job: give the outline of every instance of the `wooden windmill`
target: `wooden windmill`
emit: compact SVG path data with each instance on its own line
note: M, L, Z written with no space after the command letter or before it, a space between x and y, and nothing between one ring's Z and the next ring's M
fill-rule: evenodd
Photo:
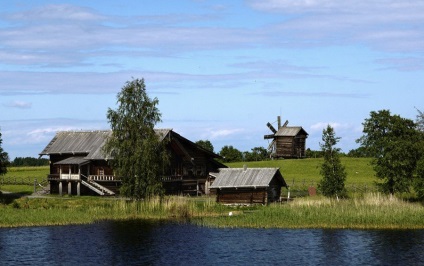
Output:
M277 117L278 127L277 131L270 122L267 123L267 127L274 133L270 134L264 136L264 139L272 139L272 140L268 147L268 151L270 152L272 158L305 158L305 150L306 140L308 133L301 127L291 127L287 126L289 122L287 119L281 127L281 120L280 116Z

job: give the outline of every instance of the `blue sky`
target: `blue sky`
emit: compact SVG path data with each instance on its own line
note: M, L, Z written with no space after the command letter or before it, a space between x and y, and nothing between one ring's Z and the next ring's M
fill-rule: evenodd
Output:
M338 145L345 152L357 147L355 140L362 135L362 124L371 111L386 109L405 118L416 119L417 109L424 110L424 1L354 0L267 0L221 1L185 0L175 1L12 1L0 0L0 129L4 148L12 160L16 157L37 156L57 131L109 129L106 114L108 108L116 108L116 95L127 80L144 77L149 97L158 97L163 122L157 128L171 128L192 141L210 139L217 153L225 145L232 145L242 151L249 151L254 147L267 147L269 142L262 137L270 132L265 123L275 123L278 114L292 126L301 126L308 132L307 147L318 150L324 126L330 124L341 139Z

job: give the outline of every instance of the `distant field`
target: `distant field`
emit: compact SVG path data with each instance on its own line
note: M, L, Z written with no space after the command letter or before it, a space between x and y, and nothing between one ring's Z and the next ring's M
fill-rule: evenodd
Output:
M320 167L323 161L323 158L310 158L306 159L287 159L251 162L226 163L227 166L232 168L241 167L245 164L249 167L278 167L283 175L287 183L292 184L294 179L295 183L302 182L318 182L322 177L320 174ZM371 158L360 158L342 157L341 160L342 164L346 167L347 175L347 179L346 184L372 184L376 180L371 164L370 166ZM8 173L3 177L7 178L11 177L24 178L28 178L40 180L46 178L49 172L49 166L41 166L39 167L12 167L8 168Z
M278 167L287 183L293 189L298 188L306 191L308 186L315 186L323 178L320 174L320 167L323 161L323 158L311 158L307 159L287 159L251 162L247 162L227 163L226 166L234 168L241 167L245 164L249 167ZM346 167L347 175L346 186L352 191L359 187L368 189L374 187L374 182L378 180L374 177L374 172L370 164L371 158L358 158L342 157L341 162ZM5 176L0 176L0 185L3 178L29 179L31 184L35 178L40 182L46 179L49 170L49 166L42 166L40 167L14 167L8 168L8 172ZM11 186L6 188L4 183L2 190L17 192L15 190L24 191L22 187L17 187ZM33 184L27 187L28 192L33 190Z
M4 177L6 178L13 177L22 178L26 178L28 177L33 179L36 178L37 180L46 179L48 174L49 174L49 166L42 166L32 167L26 166L28 167L10 167L9 166L8 171ZM1 178L3 178L3 176L0 177Z
M47 176L49 172L49 166L38 166L36 167L9 167L8 172L4 175L0 176L0 190L5 191L22 194L31 194L34 190L34 178L40 183L47 180Z
M233 168L241 167L245 164L249 167L279 167L284 178L289 185L300 183L314 183L318 182L323 178L320 174L320 169L323 159L321 158L310 158L306 159L285 159L264 161L252 162L247 162L227 163L226 166ZM341 160L346 169L347 175L346 185L368 185L372 186L376 180L371 164L371 158L360 158L342 157Z

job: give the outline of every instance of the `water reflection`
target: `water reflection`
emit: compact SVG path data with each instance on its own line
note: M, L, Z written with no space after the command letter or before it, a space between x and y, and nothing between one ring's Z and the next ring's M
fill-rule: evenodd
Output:
M162 223L141 221L131 221L127 222L104 222L93 225L0 229L0 256L2 265L128 265L250 265L255 264L322 265L326 264L337 265L424 265L424 230L394 230L390 231L380 230L324 230L318 229L308 230L258 229L219 229L203 228L185 224Z

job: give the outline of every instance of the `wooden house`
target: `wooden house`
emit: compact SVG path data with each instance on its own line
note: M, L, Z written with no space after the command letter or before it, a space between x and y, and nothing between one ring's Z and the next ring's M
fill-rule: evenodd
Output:
M274 134L266 135L265 134L264 139L273 139L268 148L271 158L306 158L306 138L308 137L308 133L300 126L287 126L288 122L287 120L283 126L281 126L280 117L278 117L278 131L269 123L267 125Z
M51 194L88 195L114 195L118 193L121 185L121 179L115 175L109 163L113 159L103 153L103 147L107 139L112 134L110 130L103 131L59 131L40 154L40 156L46 155L50 157L50 171L48 178ZM161 141L166 141L166 146L170 156L170 165L162 178L163 186L167 194L186 194L197 195L207 193L205 185L209 172L225 166L215 160L220 156L205 149L176 133L171 129L154 129Z
M278 168L221 168L218 173L210 173L216 178L210 188L216 191L216 201L220 203L229 204L266 204L280 200L281 190L282 187L288 187L281 173Z

